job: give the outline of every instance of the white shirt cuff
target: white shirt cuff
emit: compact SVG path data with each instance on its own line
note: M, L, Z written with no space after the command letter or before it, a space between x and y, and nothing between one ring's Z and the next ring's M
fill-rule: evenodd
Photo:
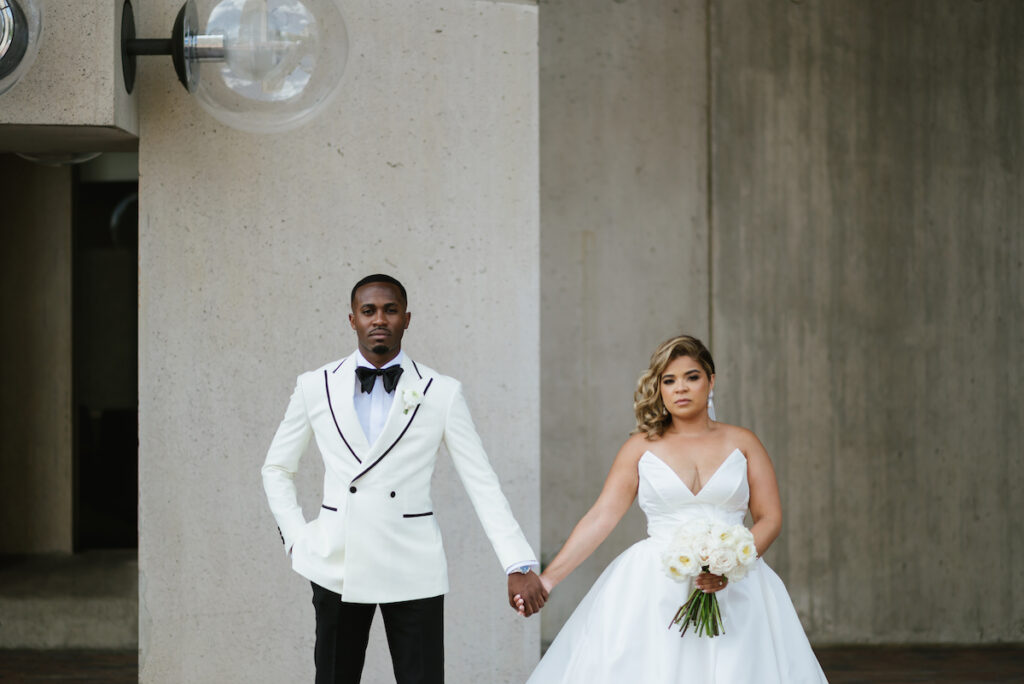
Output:
M536 572L539 571L540 564L535 560L528 560L515 563L506 568L506 574L509 575L515 572L523 572L524 574L532 570Z

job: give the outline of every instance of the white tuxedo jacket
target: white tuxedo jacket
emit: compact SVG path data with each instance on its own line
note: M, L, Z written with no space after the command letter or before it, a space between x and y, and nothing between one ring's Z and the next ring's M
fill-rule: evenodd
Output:
M275 434L262 469L264 488L285 545L291 552L293 569L306 578L342 595L344 601L358 603L389 603L439 595L448 591L447 565L429 488L439 447L443 441L503 568L536 557L514 518L472 422L459 382L412 361L406 353L388 419L375 444L368 444L353 406L355 354L299 376L284 418ZM317 518L307 522L297 501L294 477L311 435L315 439L325 465L322 505ZM418 390L423 399L415 407L406 403L407 390Z

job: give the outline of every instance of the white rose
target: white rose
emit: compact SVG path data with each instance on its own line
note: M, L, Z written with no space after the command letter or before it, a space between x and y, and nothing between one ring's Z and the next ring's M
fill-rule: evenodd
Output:
M735 542L735 532L733 528L724 527L718 529L715 534L717 543L723 546L732 546Z
M749 529L741 524L736 524L730 528L733 538L738 541L745 540L753 541L753 536Z
M748 540L741 540L733 546L738 563L745 566L751 564L755 561L757 556L756 547L752 538Z
M717 575L726 575L736 567L737 563L737 559L735 551L730 547L718 547L713 550L710 555L708 564L710 572Z
M701 565L705 566L709 564L712 556L717 547L712 540L705 538L697 545L695 551Z
M749 573L749 566L737 565L734 569L730 571L727 577L728 580L733 583L741 580Z
M756 560L757 552L753 535L749 530L741 525L737 525L734 529L734 540L732 545L737 555L737 560L740 565L750 565Z
M699 573L699 567L696 558L692 552L687 549L679 549L677 548L663 557L663 564L666 574L672 579L678 582L684 582L695 576Z
M423 393L416 389L405 389L402 396L404 407L404 413L406 414L421 403L423 399Z

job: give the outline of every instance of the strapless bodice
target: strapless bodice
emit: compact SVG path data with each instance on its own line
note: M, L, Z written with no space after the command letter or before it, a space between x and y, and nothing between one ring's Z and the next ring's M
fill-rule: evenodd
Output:
M638 502L648 520L648 534L654 538L668 540L682 522L696 518L709 518L729 524L742 523L748 506L749 498L746 458L739 449L734 449L706 482L697 494L693 493L670 466L650 451L645 452L638 463L639 479Z

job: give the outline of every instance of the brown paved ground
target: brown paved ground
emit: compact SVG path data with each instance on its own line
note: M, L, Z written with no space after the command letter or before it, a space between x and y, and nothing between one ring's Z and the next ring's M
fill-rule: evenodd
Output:
M941 647L844 647L815 649L831 684L901 684L922 682L944 684L967 684L1001 682L1024 683L1024 645L1004 647L967 648ZM136 652L4 651L0 650L0 681L13 684L135 684L137 677Z
M831 684L883 683L888 684L922 683L965 684L1000 682L1024 683L1024 645L977 648L933 647L847 647L815 649Z
M0 682L14 684L135 684L138 678L137 655L135 651L126 652L116 651L52 651L0 650Z

